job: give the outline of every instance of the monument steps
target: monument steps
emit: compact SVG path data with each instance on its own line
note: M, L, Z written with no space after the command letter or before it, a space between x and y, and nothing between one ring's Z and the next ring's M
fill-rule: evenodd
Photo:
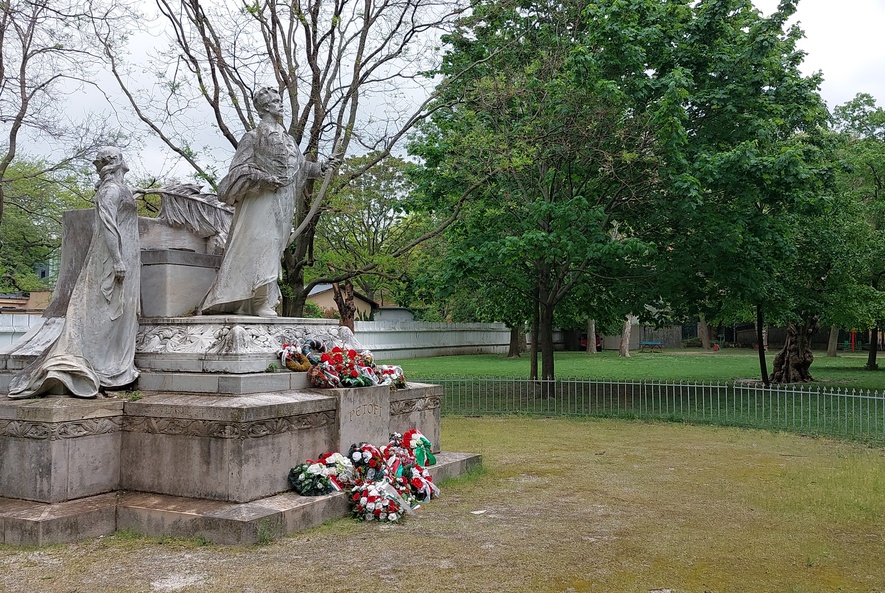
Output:
M349 513L349 492L345 491L317 497L305 497L289 491L247 502L240 503L131 491L120 491L56 503L44 503L0 497L0 543L21 546L38 546L70 542L126 530L149 536L166 536L192 538L201 537L216 544L235 545L259 543L310 529L330 520L347 517ZM462 475L482 461L478 454L442 452L437 455L438 463L429 468L435 482Z

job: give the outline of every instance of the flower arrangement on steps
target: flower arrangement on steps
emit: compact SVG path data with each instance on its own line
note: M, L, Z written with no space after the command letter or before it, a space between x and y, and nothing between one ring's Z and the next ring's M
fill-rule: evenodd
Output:
M349 488L352 515L359 520L370 521L396 522L440 494L440 490L425 467L435 464L436 460L431 451L432 443L415 428L403 434L393 433L386 445L379 447L364 442L353 444L346 456L336 452L323 454L315 461L309 460L291 469L288 476L289 482L295 492L307 496L319 496Z
M376 365L371 352L367 349L361 352L351 349L345 350L337 346L328 351L321 340L312 339L301 343L283 344L279 352L281 365L295 372L306 372L311 385L315 387L365 387L379 385L391 385L396 388L406 388L406 382L402 368L394 365Z

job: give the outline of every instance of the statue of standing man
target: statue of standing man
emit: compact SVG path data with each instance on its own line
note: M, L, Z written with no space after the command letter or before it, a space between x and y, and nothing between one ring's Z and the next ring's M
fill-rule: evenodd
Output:
M281 297L277 281L280 275L282 255L289 242L295 208L308 178L319 178L336 161L330 160L320 163L307 161L292 138L282 126L283 106L281 95L276 89L266 87L257 91L253 98L255 107L261 119L256 128L246 133L239 142L228 173L219 185L219 200L236 208L223 257L216 279L201 305L203 314L220 314L227 313L265 317L276 317L275 308Z

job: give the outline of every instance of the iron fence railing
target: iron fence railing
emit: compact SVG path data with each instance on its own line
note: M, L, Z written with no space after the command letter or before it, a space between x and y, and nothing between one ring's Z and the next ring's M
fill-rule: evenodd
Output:
M885 445L885 394L875 391L842 390L816 386L771 386L743 383L710 383L582 379L561 379L546 381L491 377L469 378L434 377L410 377L418 382L439 384L445 387L442 409L443 415L479 415L518 414L548 416L601 416L666 420L766 428L833 436Z

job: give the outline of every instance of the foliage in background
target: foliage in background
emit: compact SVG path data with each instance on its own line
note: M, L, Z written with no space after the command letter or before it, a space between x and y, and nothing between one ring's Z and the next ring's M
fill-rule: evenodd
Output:
M325 206L325 212L318 224L311 268L306 273L308 290L319 283L341 282L351 278L356 289L371 300L381 301L384 293L390 294L409 263L409 246L428 229L428 221L407 211L413 188L408 177L408 169L414 166L399 158L385 157L350 182L340 184L331 191ZM378 154L372 153L347 159L340 169L340 180L350 179L351 174L378 160Z
M853 218L853 224L837 236L840 244L850 246L856 282L863 286L852 297L843 299L843 305L853 309L847 319L837 319L843 327L874 327L874 341L881 330L885 316L885 207L885 109L877 106L873 97L863 93L834 110L834 124L839 136L837 153L842 162L837 174L839 197L843 199L844 207ZM876 350L871 350L867 365L870 370L877 368Z
M421 189L441 203L446 202L447 180L461 180L485 179L446 237L449 242L446 276L460 278L501 311L498 319L517 326L531 317L540 342L542 378L551 378L554 373L552 334L556 307L579 282L587 281L610 260L641 256L646 248L629 230L629 212L635 201L648 199L655 190L655 150L645 118L635 116L607 95L576 83L569 66L571 53L585 32L582 4L568 2L555 7L533 2L477 3L472 12L446 40L449 46L441 72L447 80L440 88L440 107L411 150L423 158L426 168Z
M62 236L62 215L65 210L92 207L86 196L91 196L91 191L76 171L64 170L47 172L47 163L40 161L26 161L18 158L7 170L7 179L4 192L7 204L6 213L0 226L0 292L13 292L52 289L59 265ZM39 271L48 273L42 279Z

